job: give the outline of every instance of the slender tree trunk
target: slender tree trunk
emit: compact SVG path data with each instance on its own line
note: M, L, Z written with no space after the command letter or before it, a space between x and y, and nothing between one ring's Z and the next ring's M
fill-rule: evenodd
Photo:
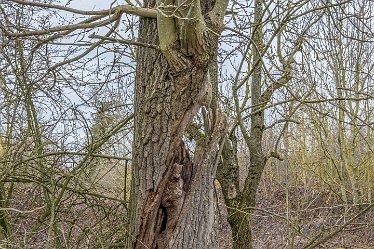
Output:
M11 234L11 230L10 225L8 222L6 211L0 209L0 241L8 239ZM6 208L6 205L4 205L5 201L5 196L6 196L5 192L5 188L3 183L1 183L0 186L0 208Z
M3 208L6 208L6 199L7 193L6 195L6 190L5 186L3 182L0 182L0 241L8 239L11 234L11 228L8 219L6 211L3 210ZM0 158L4 156L5 156L6 150L6 146L3 141L3 139L0 135ZM1 170L3 171L3 165L0 165Z
M253 47L253 65L255 66L252 78L251 92L252 106L256 106L252 111L250 136L247 141L250 157L250 162L248 174L243 191L239 193L239 181L237 165L234 158L230 158L230 151L235 150L230 142L226 143L223 153L224 161L222 167L225 168L219 171L222 173L221 179L227 205L229 206L229 222L232 228L233 240L233 245L234 249L252 248L251 217L251 207L255 206L255 199L257 190L266 161L265 157L262 150L262 140L264 129L264 112L260 103L264 102L261 94L262 68L261 59L263 48L263 37L261 23L263 12L263 0L256 0L254 12L254 28L252 36L254 44Z
M216 200L213 183L222 142L226 131L225 119L218 109L215 121L209 125L205 138L198 142L192 159L182 139L185 131L202 105L209 109L211 92L208 67L213 58L218 42L217 34L222 31L223 16L228 1L218 1L213 7L210 1L201 2L194 0L186 3L189 10L185 19L177 20L167 13L158 13L157 21L143 17L140 22L139 39L143 43L160 44L161 51L148 48L139 48L135 88L135 120L131 206L130 213L132 248L182 248L218 248L217 228L218 222ZM158 7L179 3L171 1L159 2ZM155 7L155 1L145 1L145 7Z

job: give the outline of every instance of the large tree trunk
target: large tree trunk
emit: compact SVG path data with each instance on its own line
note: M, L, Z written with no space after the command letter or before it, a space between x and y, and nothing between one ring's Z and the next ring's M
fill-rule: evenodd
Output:
M204 3L194 0L188 3L191 9L185 19L176 20L170 16L167 9L158 14L157 21L146 18L140 20L139 39L142 43L160 44L161 51L148 48L139 48L135 92L135 121L131 207L130 213L132 248L218 248L217 232L216 199L213 183L219 154L226 127L223 116L218 111L215 123L208 127L211 131L197 145L192 159L182 139L185 131L200 108L204 105L209 109L210 84L208 66L212 59L217 46L218 36L223 20L223 15L228 1L221 1L225 6L214 6ZM145 1L145 7L155 7L155 1ZM163 5L178 4L177 2L167 1L158 4L159 8ZM209 17L209 23L205 22L204 14ZM190 17L199 21L188 20Z

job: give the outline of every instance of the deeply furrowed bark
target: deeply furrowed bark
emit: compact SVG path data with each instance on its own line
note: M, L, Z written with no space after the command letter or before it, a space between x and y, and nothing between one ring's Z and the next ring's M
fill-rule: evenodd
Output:
M140 20L139 40L151 44L160 44L161 52L147 48L139 48L135 92L135 122L131 208L132 248L218 248L217 229L216 204L213 184L220 148L226 128L223 116L218 111L215 123L211 127L212 133L198 143L192 160L182 140L183 134L200 108L207 103L207 92L211 91L208 67L217 46L219 27L216 23L219 15L224 14L221 10L211 13L202 12L199 1L191 1L197 14L195 15L199 20L197 26L195 21L178 21L164 13L159 13L157 21L146 18ZM155 1L147 1L145 7L154 7ZM188 29L188 36L179 36L184 29ZM173 2L158 3L159 8ZM204 15L209 16L209 23L205 24Z

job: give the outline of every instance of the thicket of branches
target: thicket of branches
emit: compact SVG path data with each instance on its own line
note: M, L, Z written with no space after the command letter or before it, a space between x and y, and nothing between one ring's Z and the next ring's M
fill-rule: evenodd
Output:
M130 236L126 215L129 206L134 109L133 103L137 48L142 47L159 50L159 45L137 39L139 17L155 18L158 10L141 8L143 3L126 1L126 5L109 1L104 11L73 8L77 1L38 1L0 0L0 246L7 248L125 248L126 238ZM233 159L238 166L239 180L238 193L243 190L249 163L251 119L260 111L264 111L265 123L262 150L267 159L257 198L259 205L256 215L266 214L286 221L283 242L290 248L313 248L332 240L358 219L363 219L355 225L374 238L373 220L364 215L372 213L374 166L374 82L373 75L374 63L373 4L369 1L264 1L264 10L262 18L263 38L261 43L254 43L253 31L256 26L252 1L230 1L225 20L225 28L220 39L217 59L218 85L216 90L217 101L227 117L230 130L228 137ZM338 207L337 217L324 217L330 222L304 232L309 223L302 223L302 210L322 208ZM199 137L204 135L204 116L201 111L184 135L186 143L192 151ZM251 86L256 65L261 65L261 101L253 105ZM277 208L266 207L267 197L274 198L277 192L284 193ZM229 214L249 211L226 202ZM260 59L254 60L253 44L260 45ZM316 193L325 196L319 203L315 203ZM364 246L372 246L374 242L369 240ZM256 230L254 234L261 237L262 233ZM296 195L303 190L304 196Z

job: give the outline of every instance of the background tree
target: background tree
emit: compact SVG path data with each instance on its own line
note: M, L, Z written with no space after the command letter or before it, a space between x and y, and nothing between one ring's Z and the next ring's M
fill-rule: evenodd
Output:
M344 20L358 24L363 24L366 19L361 13L366 3L338 3L328 2L310 3L306 1L299 3L255 1L251 5L254 9L253 21L250 25L251 34L247 36L249 41L246 49L243 54L239 69L248 67L247 73L242 76L238 73L233 79L233 93L236 121L231 130L231 141L228 141L223 151L224 158L220 166L218 177L224 190L226 202L229 209L229 220L232 228L235 248L248 248L252 240L248 234L250 230L250 215L256 204L255 198L265 165L272 158L280 160L284 159L282 172L285 176L282 181L288 186L288 172L290 144L289 140L293 132L289 129L292 123L299 123L293 116L297 115L299 109L311 97L316 97L314 101L319 102L323 105L332 97L326 97L325 88L321 89L314 79L316 75L312 74L322 75L311 68L312 73L305 77L305 67L309 61L303 59L310 55L304 54L305 48L319 46L327 35L318 38L316 29L320 25L324 26L327 20L334 20L338 17L331 17L332 13L340 12L341 16L336 20ZM249 159L248 172L244 177L239 177L238 160L232 155L237 151L235 129L238 125L241 135L248 148ZM273 144L268 148L264 148L263 141L267 130L276 128L282 125ZM352 101L359 96L345 95L331 98L340 102ZM355 21L349 19L348 8L352 10ZM245 178L244 187L240 187L240 181ZM276 117L273 123L269 122L272 118L271 113ZM324 122L323 117L318 117L319 122ZM244 36L243 32L235 31L239 35ZM358 105L354 105L357 113L359 109ZM333 59L335 68L338 60ZM345 157L348 150L341 153ZM277 151L282 147L283 154ZM339 113L345 113L341 107ZM318 44L313 43L315 37ZM338 28L335 23L331 26ZM355 171L351 165L351 172ZM358 34L357 30L351 33ZM355 88L351 86L346 89ZM341 120L345 121L343 115Z

